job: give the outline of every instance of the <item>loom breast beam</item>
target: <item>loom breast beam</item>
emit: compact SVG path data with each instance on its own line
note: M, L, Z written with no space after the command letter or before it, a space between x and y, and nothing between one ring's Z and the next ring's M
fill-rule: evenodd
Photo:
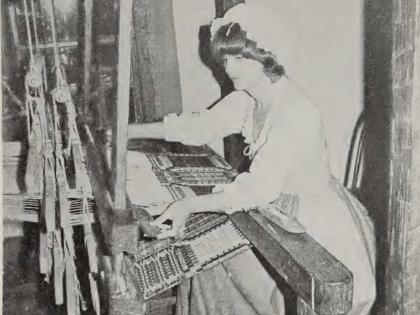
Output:
M292 288L297 294L316 314L345 314L351 309L352 301L352 273L340 262L307 234L291 234L274 225L257 211L253 210L249 213L239 212L230 215L231 220L254 246L261 255Z

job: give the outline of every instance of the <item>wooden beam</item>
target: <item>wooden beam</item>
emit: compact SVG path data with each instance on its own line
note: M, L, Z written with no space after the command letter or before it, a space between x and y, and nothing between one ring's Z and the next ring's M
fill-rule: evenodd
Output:
M252 211L248 214L244 212L237 212L230 216L233 222L261 255L272 267L279 276L287 283L308 306L318 314L346 314L352 307L352 288L353 284L352 273L339 261L307 234L290 234L272 223L257 211Z
M391 128L391 191L389 201L390 214L388 223L389 235L388 241L390 246L389 259L386 276L385 309L392 310L392 314L414 314L419 312L420 302L418 298L420 294L420 206L420 110L420 73L420 0L393 0L392 27L391 31L393 41L391 58L392 62L392 107Z
M98 45L110 46L115 44L115 36L113 35L98 35L95 40L95 43ZM65 47L73 48L77 48L79 44L79 42L75 40L70 40L68 41L63 41L57 42L58 49L59 48ZM39 48L42 49L48 49L53 48L54 44L55 43L49 42L39 43ZM24 50L28 49L27 45L23 44L24 45L20 45L20 50Z
M117 102L115 112L115 124L113 130L113 157L112 161L113 165L114 191L114 207L121 209L125 209L126 205L126 195L127 151L128 127L130 88L130 71L131 41L132 7L132 0L120 0L119 20L118 59L117 92Z
M85 30L84 39L84 67L83 71L84 75L83 80L83 108L82 112L86 114L89 108L90 95L91 91L91 86L90 82L91 78L92 50L92 38L93 40L92 31L92 20L93 4L93 0L85 0L84 3Z
M133 97L136 116L135 118L137 123L150 122L161 119L166 115L170 113L180 113L182 110L182 100L178 60L175 29L174 23L172 1L162 0L134 0L133 11L133 48L132 52L133 86Z

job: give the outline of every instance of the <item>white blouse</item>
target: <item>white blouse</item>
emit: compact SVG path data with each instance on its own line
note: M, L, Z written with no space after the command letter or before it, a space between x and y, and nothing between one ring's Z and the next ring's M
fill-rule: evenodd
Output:
M177 141L190 145L201 145L233 133L242 133L248 146L244 153L251 155L252 161L249 172L245 172L237 176L232 184L224 185L223 189L233 208L237 205L240 209L244 204L248 207L263 206L277 199L280 193L300 194L310 191L319 191L320 185L327 185L330 177L322 131L320 114L315 107L304 99L291 93L285 93L276 108L271 109L258 136L254 136L254 114L255 100L243 91L235 91L228 95L211 109L194 114L184 113L179 116L172 114L166 117L164 121L166 140L171 141Z

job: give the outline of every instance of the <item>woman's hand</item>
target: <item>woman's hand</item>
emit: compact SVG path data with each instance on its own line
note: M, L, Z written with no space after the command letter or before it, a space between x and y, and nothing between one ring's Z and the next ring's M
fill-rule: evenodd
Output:
M161 232L157 237L160 238L174 237L182 233L184 229L187 218L190 213L189 209L184 205L182 201L176 201L171 203L163 213L163 214L156 219L151 224L160 228ZM172 220L172 225L169 229L168 225L163 223L168 220Z

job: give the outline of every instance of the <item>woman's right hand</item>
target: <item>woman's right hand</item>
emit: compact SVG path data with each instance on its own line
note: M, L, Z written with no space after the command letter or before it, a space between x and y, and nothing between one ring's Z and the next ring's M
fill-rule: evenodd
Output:
M163 238L179 236L184 230L186 221L190 213L189 209L183 205L182 201L176 201L171 203L163 213L163 214L156 219L151 224L160 228L161 232L158 236L158 238ZM172 221L171 226L164 224L168 220Z

